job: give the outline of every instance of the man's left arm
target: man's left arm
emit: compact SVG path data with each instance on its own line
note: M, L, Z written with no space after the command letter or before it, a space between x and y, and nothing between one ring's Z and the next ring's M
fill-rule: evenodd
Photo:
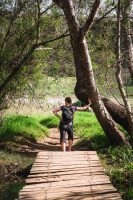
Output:
M91 104L91 100L89 98L88 100L89 104L85 106L81 107L77 107L77 111L87 111L89 108Z

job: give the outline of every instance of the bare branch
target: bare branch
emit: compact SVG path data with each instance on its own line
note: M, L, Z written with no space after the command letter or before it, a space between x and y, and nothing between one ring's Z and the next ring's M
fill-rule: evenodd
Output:
M117 5L116 4L113 8L106 12L103 16L96 20L96 23L100 22L102 20L110 13L115 9L116 9Z
M95 17L98 10L100 4L100 0L95 0L92 7L90 14L88 17L88 18L82 28L83 32L83 33L85 36L87 32L90 28L93 23L94 19L94 17Z
M56 5L54 2L51 6L50 4L50 6L40 13L40 15L42 15L48 11L50 9Z
M43 42L38 43L38 46L42 46L41 45L43 46L47 44L48 43L61 39L65 37L71 36L70 35L68 32L68 30L66 31L62 34L61 35L56 37Z

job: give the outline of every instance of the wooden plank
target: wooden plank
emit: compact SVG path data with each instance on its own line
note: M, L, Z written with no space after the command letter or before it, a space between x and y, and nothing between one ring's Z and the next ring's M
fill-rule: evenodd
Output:
M72 168L68 166L62 168L60 166L59 170L58 167L43 167L45 168L42 167L38 168L40 167L35 167L34 169L34 166L31 170L31 174L34 173L45 172L49 171L49 174L51 172L60 171L58 172L65 171L77 171L78 170L91 171L89 166L84 166L86 167L82 166L79 166ZM102 165L98 166L99 165L95 166L92 165L91 167L95 169L92 169L92 171L101 170L103 170Z
M78 172L77 171L73 171L61 172L56 171L55 173L48 173L50 174L46 173L33 174L29 174L27 178L38 177L45 177L52 176L50 177L59 176L70 175L68 176L77 175L86 175L86 176L91 174L91 175L95 174L93 175L99 175L97 174L102 175L106 174L102 171L104 170L91 172L87 171L87 172L83 170L82 170Z
M35 193L35 192L28 193L24 193L19 196L23 197L27 195L37 196L42 195L43 195L43 196L47 194L47 198L52 198L50 199L54 198L58 198L62 196L62 197L69 196L71 194L73 194L73 197L75 193L75 196L80 194L77 193L79 192L77 188L77 191L64 192L63 194L63 192L59 193L49 193L51 192L47 193L44 191L43 192L41 191ZM89 191L80 191L83 193L84 192L84 196L86 192L87 193L89 193L86 195L91 195L92 193L91 189L90 191L88 190ZM117 190L116 192L112 190L105 190L106 193L117 193ZM95 193L95 197L98 193L99 192L94 193L96 192L93 192L93 196Z
M63 191L63 192L78 191L88 191L92 190L91 191L93 190L94 192L99 191L101 191L99 192L106 190L104 189L109 190L111 190L116 191L116 190L111 184L111 183L107 184L94 185L88 186L82 186L72 187L64 188L60 188L60 190L56 190L57 193ZM36 191L45 191L45 189L39 188L36 189L38 190L29 190L25 192L35 192L36 194ZM50 188L46 191L49 191L50 189L50 193L55 193L55 190L51 190ZM25 193L24 189L23 191L22 189L21 193Z
M57 181L55 182L59 181L57 182L61 181L74 180L80 179L79 180L83 179L86 180L86 179L89 180L93 179L91 178L96 179L109 180L107 176L103 175L92 175L94 176L90 175L86 175L87 174L83 175L77 175L73 176L75 175L71 176L70 175L62 176L48 177L32 178L28 178L26 181L27 184L36 183L54 182Z
M25 191L30 189L31 191L31 189L40 188L44 189L45 187L45 189L48 188L55 188L57 189L66 187L67 188L74 186L76 187L81 186L86 186L104 184L109 184L110 182L107 178L107 180L96 179L98 180L91 180L85 179L87 180L81 179L83 180L78 180L74 181L76 180L65 181L57 182L41 183L29 185L26 185L23 189L24 191L25 189Z
M100 159L94 160L89 160L91 161L83 160L78 160L70 159L72 160L68 159L70 160L65 160L61 159L63 160L54 160L51 162L44 161L40 160L39 162L39 160L35 161L34 165L41 165L39 164L44 165L62 165L60 164L64 165L68 165L68 161L70 163L71 161L71 164L84 164L97 163L101 164L102 163L98 160Z
M106 194L102 193L103 194L94 193L96 194L92 193L94 194L90 193L92 194L83 193L83 194L79 192L77 193L72 193L71 191L71 193L65 196L65 194L62 198L62 196L56 196L54 197L50 196L49 198L49 195L44 193L44 194L41 195L37 194L38 195L27 194L23 196L19 199L23 199L25 198L27 200L31 199L32 200L38 200L45 199L58 200L56 199L61 200L74 200L72 199L80 200L78 199L87 200L120 200L121 198L119 194L117 193L104 193Z

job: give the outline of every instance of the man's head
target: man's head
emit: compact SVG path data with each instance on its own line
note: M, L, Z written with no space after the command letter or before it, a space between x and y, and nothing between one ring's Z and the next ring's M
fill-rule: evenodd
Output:
M65 100L65 105L67 106L68 105L72 105L72 101L70 97L66 97Z

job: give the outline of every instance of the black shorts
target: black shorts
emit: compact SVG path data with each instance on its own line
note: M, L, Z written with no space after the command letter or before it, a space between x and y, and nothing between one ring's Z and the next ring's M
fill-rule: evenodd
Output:
M60 123L59 127L60 131L60 143L66 143L66 132L68 135L68 140L72 140L73 142L73 125L61 125Z

